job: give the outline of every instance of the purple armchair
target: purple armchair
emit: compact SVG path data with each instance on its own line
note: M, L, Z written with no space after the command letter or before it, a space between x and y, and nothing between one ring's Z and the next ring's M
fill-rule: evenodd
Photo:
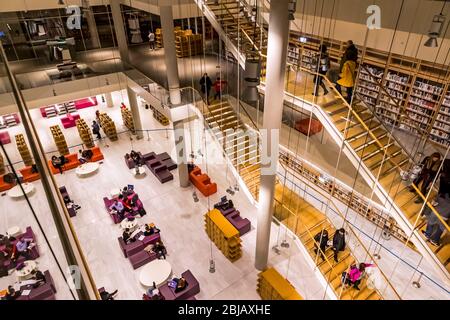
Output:
M227 220L239 231L240 235L241 236L250 231L251 227L251 222L246 218L242 218L239 211L236 211L226 216Z
M158 288L160 293L164 298L166 300L192 300L192 296L193 297L200 292L200 286L198 281L193 275L190 270L188 270L181 274L186 279L187 287L183 290L179 292L175 292L175 289L172 288L165 284Z
M110 209L109 209L112 204L114 203L114 199L110 199L106 197L103 198L103 199L105 206L106 210L111 217L114 223L117 224L121 222L121 221L120 217L116 214L111 213Z

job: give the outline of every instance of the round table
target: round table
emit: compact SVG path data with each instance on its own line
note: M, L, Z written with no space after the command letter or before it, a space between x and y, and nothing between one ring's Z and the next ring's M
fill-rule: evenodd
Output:
M110 190L110 194L112 198L116 198L121 194L121 190L119 188L115 188Z
M90 175L96 172L99 168L99 164L96 162L89 162L81 165L76 168L76 174L81 177Z
M19 198L23 196L25 196L24 195L20 187L20 185L16 185L7 192L8 196L12 198ZM33 192L35 189L34 185L31 183L23 183L22 186L26 195L27 195Z
M144 175L146 174L145 167L141 166L141 167L130 169L130 171L133 175L137 176L138 175Z
M25 280L29 278L32 272L33 271L37 269L37 264L35 261L31 260L26 260L28 261L24 261L24 267L20 270L16 270L15 273L18 279L21 280Z
M8 236L17 237L21 234L23 233L20 228L21 227L15 226L11 226L13 227L8 228L7 232L6 232Z
M170 276L172 271L170 263L166 260L162 260L156 259L142 267L139 278L140 281L143 286L149 287L153 286L153 281L158 286L164 283Z
M133 231L138 225L137 219L131 220L125 219L121 221L120 225L122 229L127 229L127 228L131 231Z

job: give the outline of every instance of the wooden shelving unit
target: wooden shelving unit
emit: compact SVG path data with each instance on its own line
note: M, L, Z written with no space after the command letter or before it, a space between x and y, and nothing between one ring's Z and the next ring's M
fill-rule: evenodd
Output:
M101 113L99 117L100 123L103 130L107 137L112 141L117 141L118 137L114 121L105 113Z
M121 108L121 113L124 126L130 130L134 135L135 133L135 131L133 118L131 112L128 108Z
M95 146L91 130L87 124L86 124L85 120L80 118L76 120L76 126L82 141L87 148L92 148Z
M4 159L2 154L0 154L0 175L1 175L5 174L6 170L5 169Z
M18 150L21 157L23 161L26 166L30 166L34 163L29 149L24 137L23 134L19 134L15 136L16 144Z
M288 280L283 277L275 268L270 268L258 274L257 291L263 300L304 300Z
M181 31L176 32L175 39L176 53L178 58L188 57L198 55L203 53L203 40L202 35L198 34L192 34L192 30L187 30Z
M50 126L50 130L57 148L60 155L67 155L69 154L69 150L64 136L59 126L60 125Z
M151 110L152 110L153 116L156 120L164 126L166 126L170 124L169 120L165 115L160 112L155 108L152 106L150 106Z
M233 262L237 260L241 257L242 253L241 248L241 242L239 232L222 214L218 209L214 209L205 214L205 229L208 236L215 244L218 248L229 260Z
M162 29L158 28L155 31L155 39L156 47L158 48L162 48L163 46Z

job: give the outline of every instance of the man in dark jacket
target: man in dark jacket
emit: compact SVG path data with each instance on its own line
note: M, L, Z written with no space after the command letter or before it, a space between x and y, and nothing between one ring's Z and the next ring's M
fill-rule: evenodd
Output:
M324 255L327 245L328 239L329 239L328 235L328 231L324 229L322 229L319 233L314 236L315 243L314 244L314 251L317 256L318 252L318 248L320 248L320 255L323 261L324 259L325 261L325 253Z
M346 61L349 60L349 57L350 55L351 58L350 60L357 61L358 54L358 50L351 39L346 42L346 48L340 62L339 73L343 72L342 71L343 66ZM351 54L349 55L349 54L351 51Z
M204 74L200 80L201 91L204 96L207 103L208 105L209 103L209 97L211 90L212 85L212 81L206 72Z
M443 233L446 229L446 227L443 223L427 205L424 210L424 214L427 220L426 230L422 230L422 232L432 245L439 246L440 239ZM444 195L439 195L438 200L439 204L435 208L444 222L447 224L450 216L450 197L446 194Z
M342 228L335 232L335 233L333 237L333 245L332 249L334 252L334 258L335 262L338 262L338 253L345 250L345 244L346 246L345 239L345 230L346 229Z
M422 181L420 192L426 197L430 185L436 176L440 167L441 163L441 156L439 152L435 152L430 156L425 157L421 163L422 167L422 170L418 176L413 182L417 186L417 188ZM419 196L414 203L419 203L423 202L423 198ZM415 192L414 188L410 187L409 192Z

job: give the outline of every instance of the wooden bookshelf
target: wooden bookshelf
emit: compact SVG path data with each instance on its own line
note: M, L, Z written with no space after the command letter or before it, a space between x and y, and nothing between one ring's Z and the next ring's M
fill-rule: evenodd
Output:
M0 154L0 175L1 175L5 174L6 170L5 168L4 159L2 154Z
M135 134L135 130L134 123L131 111L127 108L121 108L121 112L123 123L124 126L128 129L134 134Z
M82 141L87 148L92 148L95 146L91 130L87 124L86 123L84 119L81 118L76 120L76 126Z
M224 255L232 262L238 260L242 255L241 246L241 242L239 232L222 214L218 209L214 209L205 214L205 229L208 236L211 240Z
M263 300L304 300L288 280L283 277L275 268L270 268L258 274L257 291Z
M202 35L198 34L192 34L192 32L188 33L187 31L192 31L188 30L184 32L184 34L177 35L175 38L176 53L178 58L188 57L203 54L203 40Z
M152 109L153 116L158 122L164 126L166 126L170 123L168 118L158 110L152 106L150 106L151 111Z
M162 30L161 28L157 28L155 31L155 39L156 47L158 48L162 48L163 46L163 37ZM178 26L176 27L174 27L174 34L176 35L177 32L181 30L182 29Z
M57 148L60 155L68 155L69 151L66 140L59 126L60 125L50 126L50 130Z
M29 149L24 137L23 134L19 134L15 136L16 144L18 150L21 157L23 161L26 166L30 166L34 163Z
M112 141L117 141L118 137L115 124L113 120L105 113L100 113L99 120L102 128L107 137Z

